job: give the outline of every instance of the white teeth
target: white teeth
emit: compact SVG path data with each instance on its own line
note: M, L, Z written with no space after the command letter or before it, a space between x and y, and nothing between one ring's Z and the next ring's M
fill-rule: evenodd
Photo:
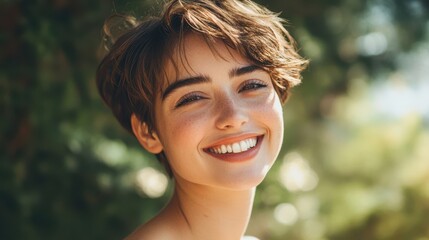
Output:
M218 154L234 153L238 153L246 151L252 148L256 145L257 141L257 137L253 137L245 140L241 140L241 141L226 145L223 145L215 147L209 149L209 153L210 152Z
M221 153L223 154L227 152L227 149L225 145L221 145L221 148L222 152Z
M239 143L233 143L232 145L233 153L237 153L241 152L240 145Z
M245 151L249 148L247 143L245 142L247 141L240 141L240 143L241 151Z

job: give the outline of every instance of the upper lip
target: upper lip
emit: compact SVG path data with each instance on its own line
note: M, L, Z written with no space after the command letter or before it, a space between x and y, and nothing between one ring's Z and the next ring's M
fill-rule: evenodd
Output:
M248 139L250 138L262 136L264 134L252 133L243 133L245 134L240 134L231 136L227 136L215 141L208 146L203 148L206 150L215 147L223 145L226 145L241 141L242 140Z

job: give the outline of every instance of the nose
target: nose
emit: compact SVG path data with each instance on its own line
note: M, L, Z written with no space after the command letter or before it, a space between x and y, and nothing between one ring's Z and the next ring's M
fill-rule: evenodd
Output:
M245 123L249 121L248 110L244 105L240 103L240 101L229 96L223 96L216 100L216 106L215 111L217 112L216 116L216 120L215 124L218 129L231 129L238 128L245 124Z

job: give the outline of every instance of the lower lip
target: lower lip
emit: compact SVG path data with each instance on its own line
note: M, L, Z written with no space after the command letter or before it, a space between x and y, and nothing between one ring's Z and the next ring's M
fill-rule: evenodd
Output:
M263 138L263 136L259 136L258 138L257 136L257 144L252 148L246 151L238 153L232 153L218 154L205 151L208 154L220 160L228 162L244 162L250 160L256 156L260 148Z

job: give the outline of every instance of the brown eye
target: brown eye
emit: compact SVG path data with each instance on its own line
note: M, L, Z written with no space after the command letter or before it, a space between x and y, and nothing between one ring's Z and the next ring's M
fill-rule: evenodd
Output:
M264 88L268 86L265 82L258 80L248 80L250 81L246 81L240 88L238 92L249 91L256 90L262 88Z
M201 100L206 98L202 96L197 93L191 93L189 94L188 94L179 99L180 100L176 103L175 108L176 108L193 103L193 102Z

